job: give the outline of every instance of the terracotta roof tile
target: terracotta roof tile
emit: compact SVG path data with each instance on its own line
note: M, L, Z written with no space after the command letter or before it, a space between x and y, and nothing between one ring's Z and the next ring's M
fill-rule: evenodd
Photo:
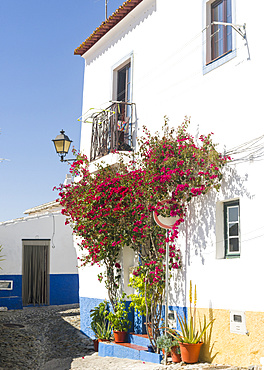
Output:
M127 0L106 20L102 22L102 24L97 28L95 30L80 46L75 49L74 54L75 55L81 55L81 56L95 44L102 37L118 23L132 10L141 2L144 0Z

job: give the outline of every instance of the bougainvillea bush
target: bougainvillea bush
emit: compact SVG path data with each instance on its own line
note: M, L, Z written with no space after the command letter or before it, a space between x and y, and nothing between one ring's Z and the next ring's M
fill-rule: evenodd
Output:
M155 345L155 333L159 327L160 315L155 317L158 308L162 305L165 282L164 258L166 247L166 242L170 242L169 259L169 269L179 269L181 265L180 253L175 244L179 230L179 225L184 222L185 214L188 204L193 198L205 194L212 188L219 189L222 176L222 169L228 159L217 152L216 148L212 141L212 134L205 136L201 135L197 143L187 131L190 120L186 119L177 129L170 128L166 119L161 133L151 134L145 127L143 137L138 140L139 151L128 162L121 156L119 161L113 166L102 164L97 166L97 172L92 175L89 171L89 160L83 155L78 155L70 170L78 177L78 181L68 185L60 187L60 202L63 207L62 213L67 216L67 223L71 223L74 231L82 240L80 246L83 252L81 259L82 265L91 264L105 265L105 280L110 300L114 310L118 300L119 284L121 273L121 267L119 258L121 248L125 246L131 247L139 258L138 266L134 271L134 277L140 277L145 285L146 322L152 324ZM157 225L153 218L153 212L166 216L178 217L167 239L164 230ZM104 276L100 274L97 279L102 280ZM147 303L156 304L154 308ZM169 200L163 205L163 200Z

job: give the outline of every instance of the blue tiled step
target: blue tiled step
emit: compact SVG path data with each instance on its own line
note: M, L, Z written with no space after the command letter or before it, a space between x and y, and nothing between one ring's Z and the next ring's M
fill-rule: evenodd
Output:
M155 363L160 363L162 359L162 355L154 353L148 352L147 347L149 340L145 337L147 336L133 335L130 334L129 337L130 343L119 343L117 344L113 342L100 342L99 345L98 355L102 357L106 357L107 356L112 357L133 359L134 360L138 360ZM141 344L137 343L140 342Z
M130 333L128 336L128 342L130 343L139 345L147 347L150 344L148 336L149 335L139 334Z

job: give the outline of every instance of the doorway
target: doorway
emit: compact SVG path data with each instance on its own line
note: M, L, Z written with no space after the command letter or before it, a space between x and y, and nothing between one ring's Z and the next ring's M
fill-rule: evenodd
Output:
M49 252L50 240L22 240L23 250L23 257L22 280L22 296L23 306L34 305L49 305Z

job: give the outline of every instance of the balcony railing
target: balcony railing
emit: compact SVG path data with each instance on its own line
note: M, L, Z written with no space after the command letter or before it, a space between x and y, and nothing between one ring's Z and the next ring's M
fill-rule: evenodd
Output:
M119 151L132 151L133 144L132 141L135 124L133 121L133 109L134 105L133 103L117 102L113 102L109 107L96 114L93 116L90 157L90 161L93 161L112 152Z

